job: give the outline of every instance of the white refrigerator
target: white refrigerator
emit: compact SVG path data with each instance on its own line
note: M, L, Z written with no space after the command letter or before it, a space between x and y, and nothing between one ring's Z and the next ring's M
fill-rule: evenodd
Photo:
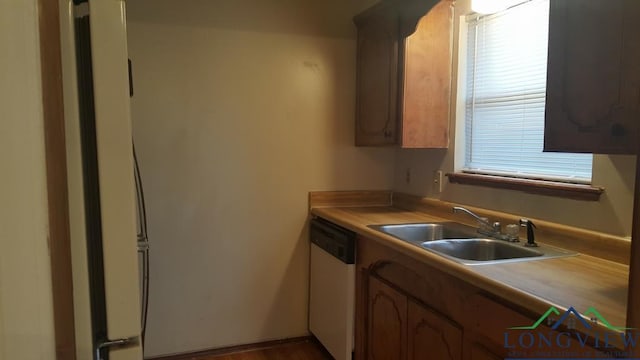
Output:
M74 297L74 309L77 359L142 360L140 308L140 286L136 237L136 200L133 167L125 4L124 0L60 0L60 10L66 138Z

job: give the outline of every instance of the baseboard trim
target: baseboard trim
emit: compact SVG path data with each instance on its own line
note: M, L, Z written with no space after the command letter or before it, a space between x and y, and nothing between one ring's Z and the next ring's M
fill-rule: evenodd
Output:
M184 353L169 355L164 355L156 357L150 357L144 359L146 360L189 360L198 357L225 355L256 350L262 350L288 344L304 342L319 342L314 336L303 336L301 337L289 338L242 345L239 345L215 349L203 350L195 352Z

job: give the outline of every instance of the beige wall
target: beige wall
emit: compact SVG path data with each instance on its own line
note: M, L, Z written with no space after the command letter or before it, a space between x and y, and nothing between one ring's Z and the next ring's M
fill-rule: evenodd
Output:
M2 115L0 121L0 166L1 172L0 205L0 360L50 360L54 352L54 340L51 277L47 238L48 230L44 141L40 73L37 12L35 0L0 1L0 41L3 51L0 61L0 105Z
M606 188L605 193L598 202L587 202L527 194L520 192L457 184L449 184L445 178L443 193L434 192L433 173L437 170L452 172L454 168L454 156L455 142L452 136L452 142L448 150L417 150L401 149L397 150L394 190L424 196L443 199L443 200L513 213L525 217L537 218L624 236L630 236L631 231L635 169L635 156L611 156L599 155L594 157L593 172L593 184ZM469 0L457 0L456 5L456 18L469 12ZM405 181L408 168L411 173L410 182ZM455 131L455 119L452 119L452 135ZM457 57L457 40L454 49L454 59ZM454 78L457 71L457 64L454 60ZM454 102L451 109L455 114L456 106ZM456 33L453 39L459 39Z
M146 355L174 353L305 335L307 331L308 245L305 225L308 190L383 189L393 186L395 149L354 148L353 143L355 88L355 31L350 17L368 4L357 2L301 0L243 0L207 1L132 0L128 2L129 49L134 65L135 94L132 103L134 133L147 198L151 251L151 295Z

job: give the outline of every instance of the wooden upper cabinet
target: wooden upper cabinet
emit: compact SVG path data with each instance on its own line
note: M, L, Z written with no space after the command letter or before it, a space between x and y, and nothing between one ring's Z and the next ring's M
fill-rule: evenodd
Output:
M450 112L453 17L453 3L449 0L442 0L434 5L434 1L406 2L401 4L384 1L354 18L358 31L357 51L356 128L356 145L363 146L399 145L412 148L447 148L449 143L449 122Z
M406 38L401 46L401 54L403 62L402 73L401 111L402 147L409 148L447 148L449 144L449 123L450 117L452 50L453 16L453 4L449 1L442 1L437 4L423 17L419 20L415 32Z
M357 72L356 115L356 145L361 146L391 145L397 143L397 104L398 60L399 18L395 8L386 3L380 4L353 19L358 29L357 48Z
M550 10L549 41L544 150L550 151L605 153L637 153L638 123L640 119L640 16L640 0L552 0Z

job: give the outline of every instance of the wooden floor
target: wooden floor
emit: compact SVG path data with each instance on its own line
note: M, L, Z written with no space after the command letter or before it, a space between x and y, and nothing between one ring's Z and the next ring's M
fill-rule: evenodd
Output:
M291 342L275 345L260 349L256 349L241 351L219 355L206 355L187 357L180 357L179 360L272 360L334 360L323 347L314 340L303 340L305 341Z

